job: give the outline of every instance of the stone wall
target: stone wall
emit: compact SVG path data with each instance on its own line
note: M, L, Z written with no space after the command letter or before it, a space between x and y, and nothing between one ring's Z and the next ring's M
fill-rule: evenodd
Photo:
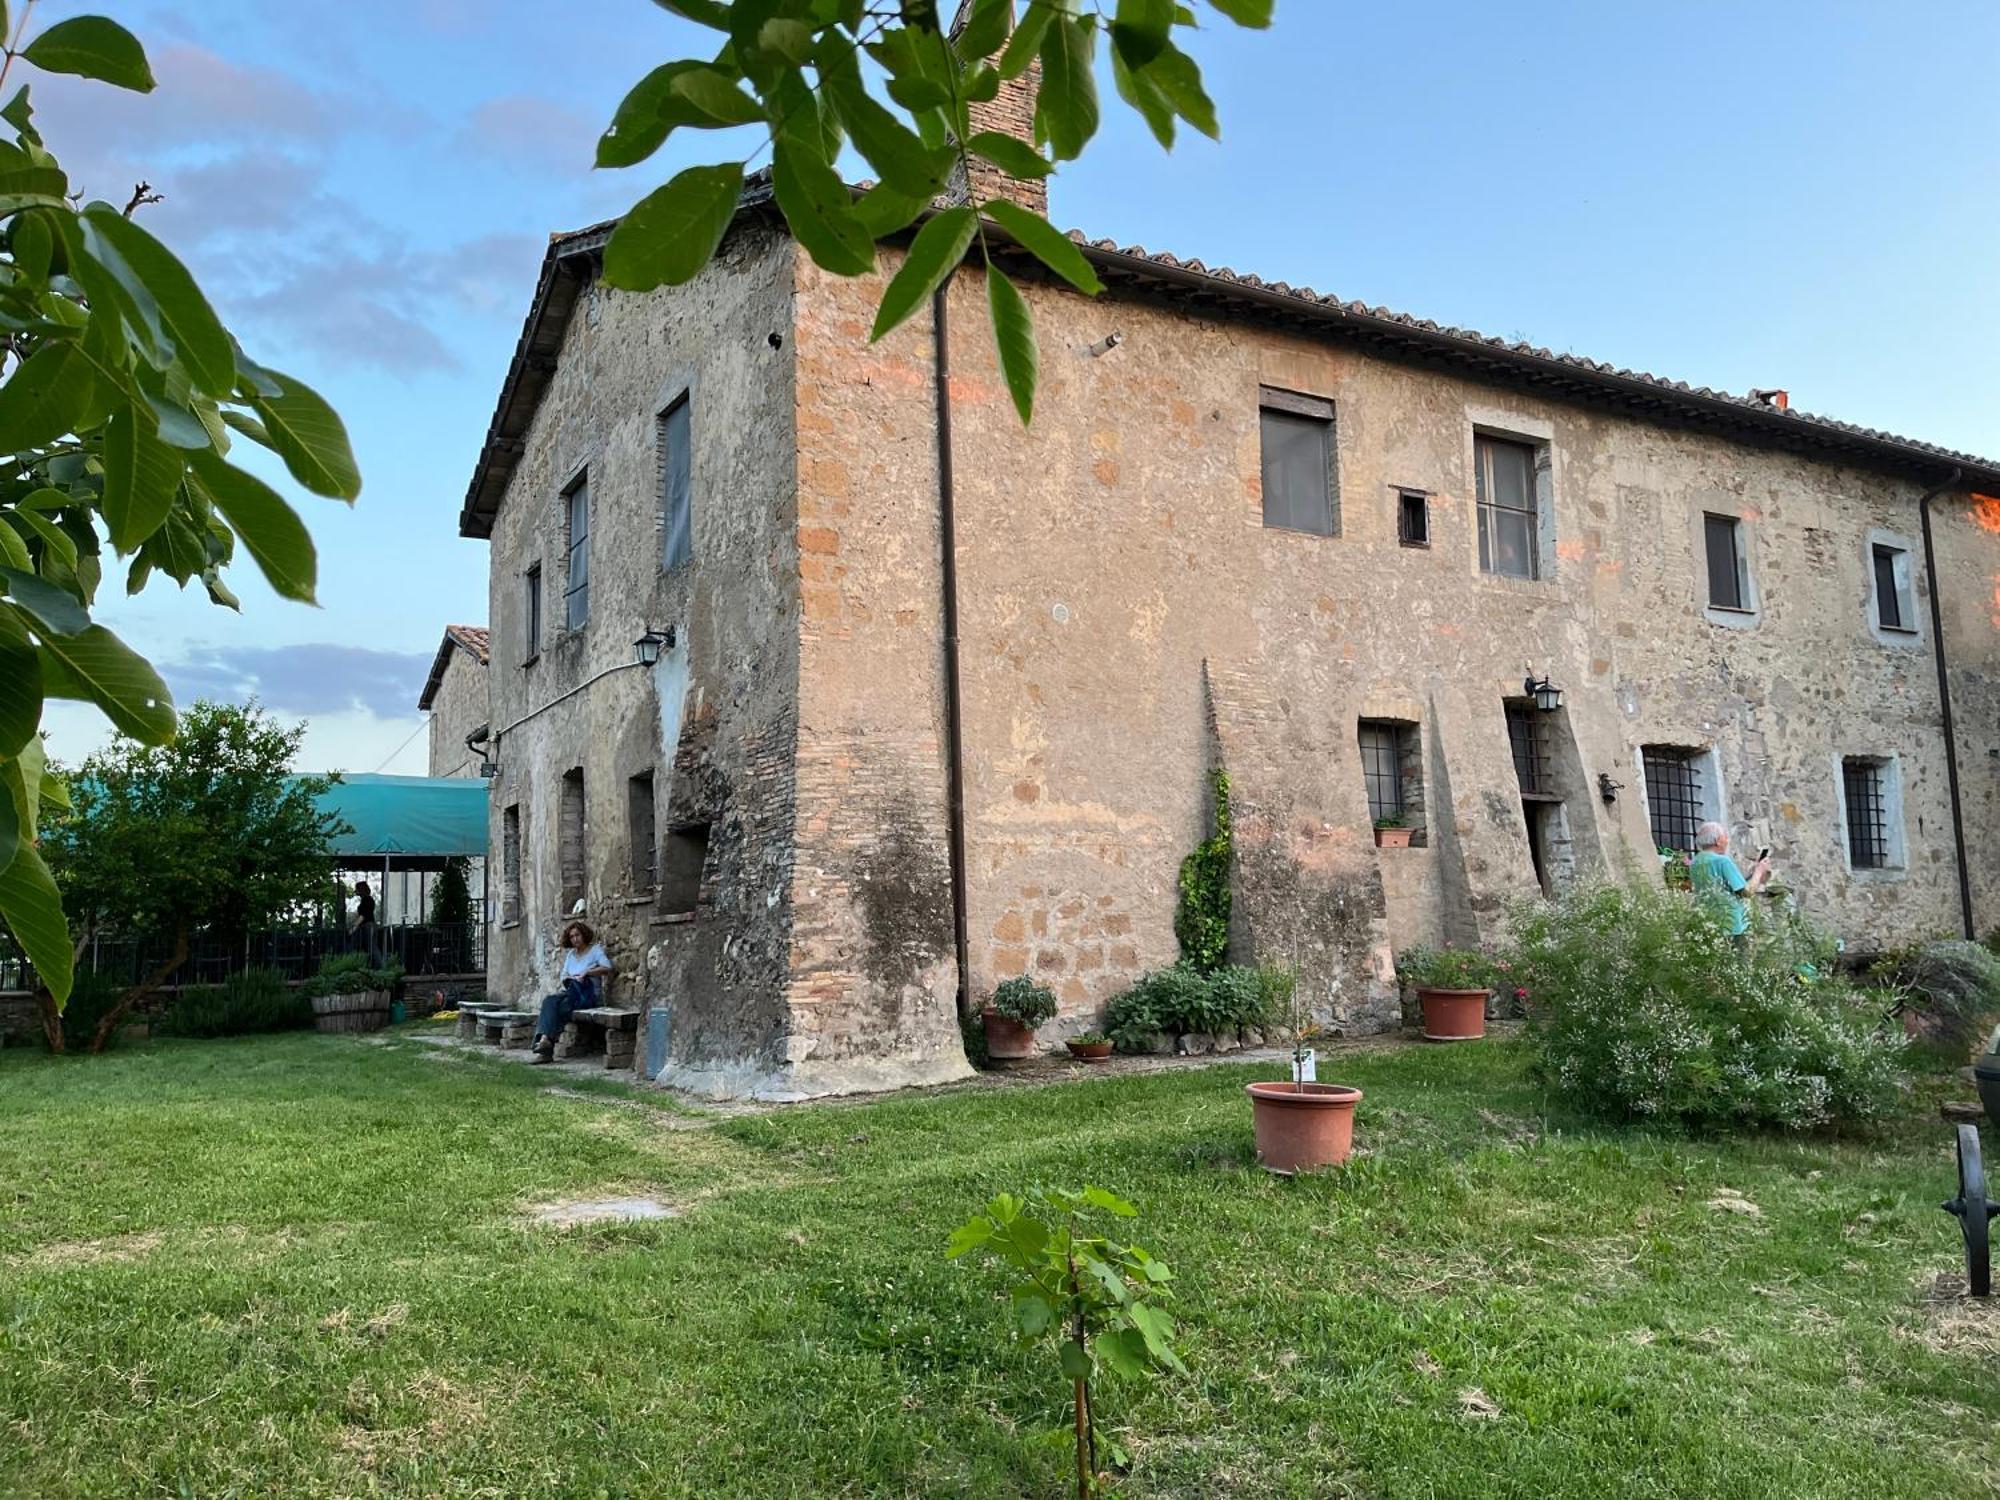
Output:
M950 290L973 994L1027 969L1055 984L1074 1030L1140 971L1172 960L1176 868L1204 830L1207 771L1220 754L1249 815L1239 821L1239 959L1289 959L1294 943L1313 945L1326 1008L1358 1030L1391 1020L1389 957L1413 942L1496 938L1509 905L1538 891L1504 712L1530 668L1565 689L1564 708L1541 718L1560 804L1546 812L1550 881L1657 876L1638 754L1645 743L1712 748L1739 852L1765 845L1803 907L1860 947L1956 928L1956 888L1928 626L1915 646L1883 643L1867 617L1866 540L1873 529L1915 537L1917 483L1641 423L1367 357L1303 335L1201 315L1170 299L1125 292L1091 301L1031 282L1044 381L1031 430L1017 422L994 363L979 271L967 268ZM924 312L879 346L866 343L879 282L802 275L801 516L806 628L800 768L830 809L814 829L836 844L892 825L935 866L942 838L933 414ZM1983 922L2000 922L2000 869L1978 833L1995 825L1996 571L2000 541L1958 504L1941 536ZM1261 524L1259 386L1331 399L1336 407L1341 534L1325 538ZM1544 444L1553 525L1543 578L1523 582L1479 570L1473 476L1475 428ZM1361 717L1417 723L1426 760L1426 848L1373 848L1355 734ZM1902 768L1908 868L1851 873L1836 789L1842 754L1896 755ZM1747 536L1756 615L1719 624L1707 607L1701 516L1739 516ZM1398 544L1397 488L1429 492L1430 545ZM912 975L943 994L941 911ZM1608 805L1597 792L1600 772L1624 786Z
M432 706L428 730L428 775L435 777L477 777L481 758L465 744L467 736L490 720L488 669L465 650L454 645Z
M713 265L689 286L638 296L586 285L496 520L491 543L492 716L497 736L489 845L499 848L505 809L518 806L522 831L522 915L490 932L488 988L527 1005L552 986L562 890L559 787L566 772L583 772L582 890L587 912L619 970L610 998L622 1006L666 1009L667 1081L700 1088L764 1088L783 1071L787 1043L793 750L798 639L793 468L792 243L752 216L738 223ZM657 841L677 826L706 828L707 850L695 909L663 911L657 890L641 888L627 820L631 777L654 777ZM693 562L665 569L659 414L686 393L692 417ZM578 631L564 629L564 491L586 473L591 497L589 621ZM525 637L525 571L542 566L542 642L533 650ZM632 665L641 633L672 630L676 641L652 670Z

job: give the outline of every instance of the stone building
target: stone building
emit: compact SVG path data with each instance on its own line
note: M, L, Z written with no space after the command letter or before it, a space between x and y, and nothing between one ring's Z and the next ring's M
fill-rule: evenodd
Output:
M493 828L504 908L490 948L491 987L530 997L561 914L582 904L624 968L619 1003L643 1007L658 1076L681 1086L782 1096L946 1079L965 1072L954 1005L1021 971L1047 978L1063 1003L1052 1033L1083 1028L1138 973L1173 961L1177 866L1208 827L1210 771L1227 768L1236 820L1234 957L1299 961L1320 1007L1349 1030L1393 1024L1392 954L1411 943L1493 938L1510 903L1590 878L1659 879L1656 851L1711 816L1772 857L1802 906L1858 947L2000 923L2000 500L1994 463L1792 410L1778 391L1737 398L1105 241L1081 242L1108 291L1086 299L1006 255L1034 309L1044 381L1031 429L1016 420L990 352L980 265L962 268L933 308L871 346L873 307L901 252L885 245L879 275L847 281L816 269L754 185L713 265L692 285L641 296L606 290L597 272L609 225L554 239L460 521L491 544ZM1400 816L1413 847L1376 848L1371 825Z
M482 761L474 736L487 730L489 719L489 634L485 626L447 625L417 707L428 715L428 775L435 777L478 777Z

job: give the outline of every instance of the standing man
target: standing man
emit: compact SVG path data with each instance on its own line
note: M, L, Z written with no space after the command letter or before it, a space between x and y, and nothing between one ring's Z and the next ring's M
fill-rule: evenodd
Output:
M1724 924L1732 940L1741 946L1748 940L1749 920L1745 895L1759 893L1772 875L1768 854L1759 858L1746 879L1728 853L1730 838L1727 829L1717 822L1704 822L1696 832L1696 850L1690 865L1691 886L1696 899L1711 907Z
M358 880L354 888L357 901L354 935L355 946L368 955L368 961L372 967L375 961L376 901L366 880Z

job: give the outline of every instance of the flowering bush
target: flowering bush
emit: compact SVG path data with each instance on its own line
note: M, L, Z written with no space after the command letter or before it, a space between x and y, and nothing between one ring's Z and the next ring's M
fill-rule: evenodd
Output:
M1529 993L1529 1030L1542 1080L1569 1104L1606 1115L1677 1120L1696 1125L1776 1126L1793 1130L1880 1113L1899 1090L1901 1037L1885 1031L1849 984L1835 975L1823 941L1798 922L1782 924L1740 949L1703 905L1669 893L1608 887L1582 890L1525 911L1517 923L1513 971Z
M1664 844L1655 849L1661 862L1664 883L1670 889L1684 891L1692 889L1691 864L1691 854Z
M1396 971L1399 982L1418 989L1455 990L1469 991L1491 989L1496 984L1496 961L1486 954L1466 949L1413 947L1397 958Z

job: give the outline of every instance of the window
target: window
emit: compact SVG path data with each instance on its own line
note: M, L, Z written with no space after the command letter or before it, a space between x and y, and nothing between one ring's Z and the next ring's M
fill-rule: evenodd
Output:
M585 896L585 794L583 770L576 768L565 773L562 779L559 806L559 855L562 915L568 915Z
M1874 592L1878 624L1883 630L1915 632L1914 616L1909 597L1908 553L1904 549L1877 543L1871 547Z
M538 563L528 569L524 577L525 594L524 605L524 641L523 664L534 661L539 656L542 628L542 566Z
M508 805L503 812L502 853L503 857L502 918L504 922L513 923L521 920L521 825L519 805Z
M684 395L657 418L657 446L663 509L663 567L670 570L692 559L691 468L691 423L689 398Z
M1358 739L1370 820L1399 819L1396 825L1422 832L1423 815L1422 764L1418 725L1406 721L1361 719L1358 723Z
M636 893L651 892L656 884L657 864L657 843L655 821L654 778L651 772L629 778L627 803L631 882Z
M1267 388L1261 390L1260 427L1264 526L1327 536L1337 533L1337 493L1335 479L1334 407L1330 401Z
M1856 870L1886 868L1893 862L1886 762L1877 758L1849 757L1842 761L1842 788L1850 866Z
M1398 539L1400 544L1407 547L1428 547L1431 542L1428 509L1428 493L1405 489L1398 491Z
M1655 846L1693 853L1697 828L1708 819L1709 804L1705 779L1707 755L1702 750L1648 744L1640 749L1647 807Z
M1533 445L1475 433L1474 446L1480 568L1485 572L1532 580L1540 577L1541 538L1536 474L1538 453Z
M665 912L675 914L691 914L697 909L709 840L709 824L675 826L667 835L660 884L660 907Z
M1545 734L1541 726L1543 714L1528 701L1510 701L1505 706L1510 745L1520 791L1525 796L1541 797L1551 795L1552 788Z
M579 630L587 623L589 599L588 541L589 537L589 485L586 473L579 476L564 493L565 542L565 617L567 630Z
M1741 521L1734 517L1708 513L1704 517L1709 606L1715 608L1744 611L1750 610L1746 562Z

